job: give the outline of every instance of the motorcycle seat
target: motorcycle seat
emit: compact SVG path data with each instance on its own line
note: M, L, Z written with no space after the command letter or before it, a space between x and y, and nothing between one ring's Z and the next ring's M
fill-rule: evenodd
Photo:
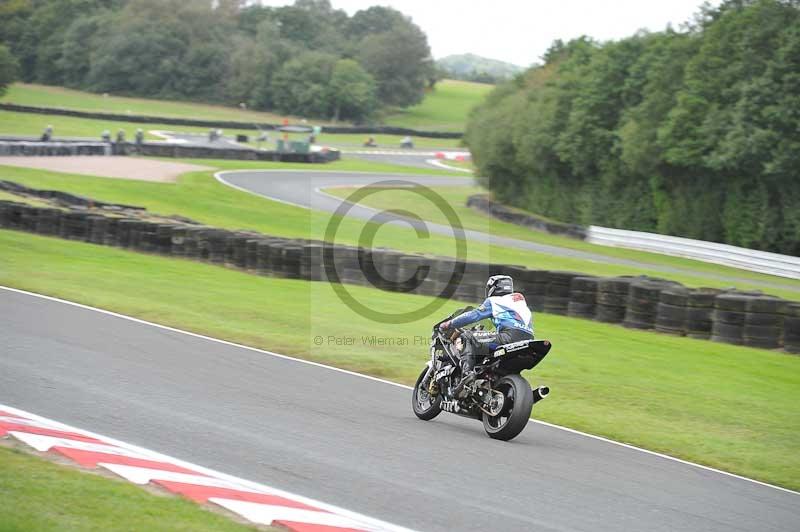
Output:
M520 352L520 351L529 350L542 357L548 353L552 346L552 344L547 340L524 340L498 346L494 353L497 356L507 353Z

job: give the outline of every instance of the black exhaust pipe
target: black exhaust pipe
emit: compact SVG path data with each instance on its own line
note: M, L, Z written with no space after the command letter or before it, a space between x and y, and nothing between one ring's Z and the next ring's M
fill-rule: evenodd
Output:
M540 386L532 390L533 394L533 400L534 404L548 396L550 392L549 387L545 386Z

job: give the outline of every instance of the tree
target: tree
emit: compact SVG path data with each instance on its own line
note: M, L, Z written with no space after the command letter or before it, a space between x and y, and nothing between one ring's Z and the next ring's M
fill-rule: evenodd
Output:
M18 63L6 46L0 44L0 96L6 93L7 87L17 79L19 68Z
M378 107L375 82L371 75L352 59L342 59L336 62L329 85L331 103L333 107L333 114L332 119L336 121L342 119L360 122L372 115Z
M347 27L348 34L355 40L358 41L369 35L384 33L388 32L395 28L410 24L409 20L400 12L389 7L379 6L373 6L363 10L357 11L349 21Z
M331 79L333 67L337 60L335 56L320 52L307 52L286 62L275 74L272 81L273 101L277 110L283 113L317 117L327 117L331 116L333 108L328 87Z
M545 56L546 63L497 88L471 116L465 135L485 185L501 200L565 221L660 232L800 255L800 61L800 5L794 0L729 0L705 10L682 32L641 33L617 42L598 44L585 39L554 43Z
M379 98L382 103L404 107L418 103L423 99L425 88L428 84L428 79L434 75L434 67L426 37L418 27L408 22L383 33L369 35L362 40L359 46L359 61L377 81Z

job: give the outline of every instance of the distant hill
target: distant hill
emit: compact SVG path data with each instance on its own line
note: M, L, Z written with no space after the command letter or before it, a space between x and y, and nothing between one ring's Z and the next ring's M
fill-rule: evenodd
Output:
M472 81L482 81L491 83L508 79L525 69L517 65L498 60L483 57L468 53L447 56L436 61L438 67L446 73L447 77Z

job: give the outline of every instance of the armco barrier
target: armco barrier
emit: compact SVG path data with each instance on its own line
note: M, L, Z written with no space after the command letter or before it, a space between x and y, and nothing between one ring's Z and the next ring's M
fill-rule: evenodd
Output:
M800 279L800 257L796 257L738 247L730 245L650 233L590 226L587 233L586 241L595 244L648 251L693 259L735 267L741 269L796 279Z
M517 290L523 292L534 310L585 318L643 329L654 329L667 333L762 348L783 348L790 352L800 352L800 304L761 294L704 289L690 290L676 283L644 277L597 278L569 272L528 270L520 266L477 263L458 263L451 258L402 253L383 249L370 250L349 246L334 245L331 249L334 261L329 262L322 242L284 238L175 222L119 217L101 209L56 209L0 200L0 228L28 231L98 244L124 247L143 252L180 257L239 268L256 274L308 280L338 279L344 283L438 297L451 282L455 291L453 299L474 304L483 299L487 277L492 274L510 274L517 280ZM453 277L463 267L464 274Z
M59 108L20 105L8 103L0 103L0 110L29 113L67 116L125 122L161 124L213 128L248 130L274 129L280 126L279 124L245 122L213 120L190 119L170 117L163 117L129 114L108 113L83 111ZM408 135L431 138L454 139L463 138L463 132L444 132L430 131L388 126L324 126L323 131L333 133L373 134Z

